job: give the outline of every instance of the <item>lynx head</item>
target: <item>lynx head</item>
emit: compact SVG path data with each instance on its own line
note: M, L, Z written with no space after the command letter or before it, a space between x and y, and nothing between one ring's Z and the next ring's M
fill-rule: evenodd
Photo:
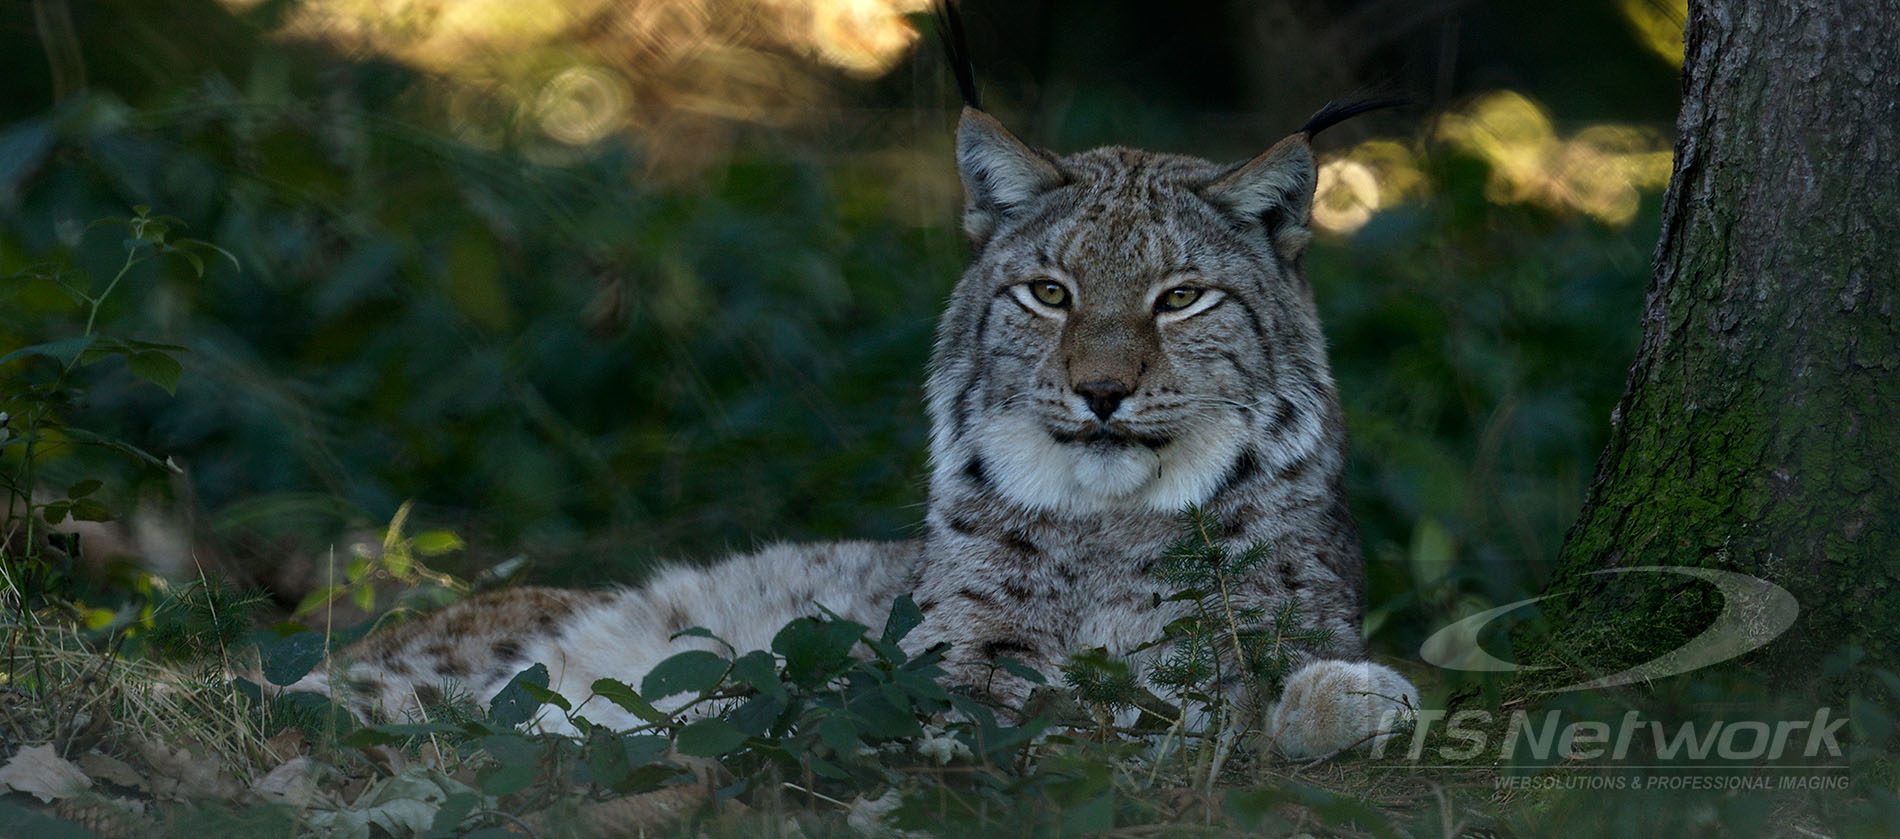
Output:
M1316 178L1307 133L1297 134L1235 166L1110 146L1065 157L1026 147L983 111L964 109L956 151L967 200L963 224L976 249L940 326L927 393L932 420L933 491L986 491L1033 510L1078 514L1130 508L1170 512L1208 501L1225 486L1260 475L1309 474L1329 480L1339 465L1338 407L1311 296L1300 269Z

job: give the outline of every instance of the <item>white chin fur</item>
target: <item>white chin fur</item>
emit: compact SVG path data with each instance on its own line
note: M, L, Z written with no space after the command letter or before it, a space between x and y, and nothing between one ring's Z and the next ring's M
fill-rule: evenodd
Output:
M1028 508L1080 514L1137 508L1173 514L1187 506L1204 503L1211 496L1241 450L1244 430L1237 420L1220 419L1157 451L1138 445L1116 447L1058 443L1036 419L1022 416L995 417L985 431L975 436L978 450L1000 494Z
M1161 457L1154 451L1140 446L1086 446L1073 453L1073 475L1081 493L1094 495L1104 500L1124 498L1133 494L1156 477L1160 471Z

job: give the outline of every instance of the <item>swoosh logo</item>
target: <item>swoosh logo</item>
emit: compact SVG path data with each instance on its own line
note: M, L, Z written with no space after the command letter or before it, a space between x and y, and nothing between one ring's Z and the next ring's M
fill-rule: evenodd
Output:
M1766 645L1788 629L1799 614L1799 605L1790 592L1772 582L1741 573L1701 568L1665 566L1638 566L1590 572L1594 574L1660 573L1690 576L1713 585L1723 596L1722 611L1704 631L1682 645L1655 658L1613 674L1541 692L1558 693L1652 681L1720 663ZM1551 594L1517 601L1480 612L1444 627L1426 640L1418 653L1424 661L1445 669L1488 672L1509 672L1545 669L1549 667L1524 665L1494 657L1479 646L1477 636L1492 620L1517 609L1559 595Z

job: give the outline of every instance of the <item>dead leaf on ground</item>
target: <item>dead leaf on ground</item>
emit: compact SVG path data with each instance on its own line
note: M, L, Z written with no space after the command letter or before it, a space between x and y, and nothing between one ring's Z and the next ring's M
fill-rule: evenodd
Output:
M117 758L103 754L89 752L78 756L76 762L79 768L92 778L105 781L126 788L150 792L149 780L130 765Z
M307 808L317 796L321 767L309 757L296 757L281 764L258 780L252 786L252 791L266 802L284 804L299 809Z
M199 754L188 748L174 746L151 739L139 739L133 743L141 757L151 766L155 774L152 780L153 793L161 797L177 799L228 799L236 797L245 788L214 758Z
M19 750L0 770L0 792L15 791L29 794L43 802L72 797L90 788L91 780L79 767L60 757L51 745L43 745Z
M272 759L281 763L297 758L305 752L307 744L303 730L295 728L287 728L264 742L264 750Z

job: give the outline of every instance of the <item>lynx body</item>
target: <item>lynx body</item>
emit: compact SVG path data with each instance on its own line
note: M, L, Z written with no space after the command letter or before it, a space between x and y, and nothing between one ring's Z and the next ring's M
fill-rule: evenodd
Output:
M549 666L553 688L580 705L597 677L636 682L655 663L704 639L667 640L681 628L704 626L742 650L764 648L785 621L825 609L868 625L879 625L896 595L912 593L925 618L906 646L948 645L952 680L984 683L1008 702L1026 699L1028 684L993 678L988 660L1007 655L1051 674L1073 651L1097 647L1128 655L1185 612L1152 572L1164 551L1180 538L1178 511L1198 505L1225 524L1218 538L1236 549L1266 543L1271 557L1230 595L1240 605L1275 610L1292 600L1308 624L1330 631L1329 647L1295 651L1302 664L1264 724L1283 754L1306 757L1350 746L1377 732L1384 712L1416 704L1416 689L1391 669L1364 661L1361 555L1342 485L1344 426L1312 297L1300 267L1316 176L1306 131L1237 166L1113 147L1062 157L1021 144L986 113L970 108L961 117L956 154L967 197L964 225L976 251L941 320L927 385L932 470L924 532L916 541L778 546L706 569L669 569L641 588L602 593L523 589L473 599L359 644L342 656L345 690L364 713L400 716L428 703L444 681L484 698L531 662ZM596 700L583 710L595 722L632 724L616 708ZM305 686L330 690L328 675Z

